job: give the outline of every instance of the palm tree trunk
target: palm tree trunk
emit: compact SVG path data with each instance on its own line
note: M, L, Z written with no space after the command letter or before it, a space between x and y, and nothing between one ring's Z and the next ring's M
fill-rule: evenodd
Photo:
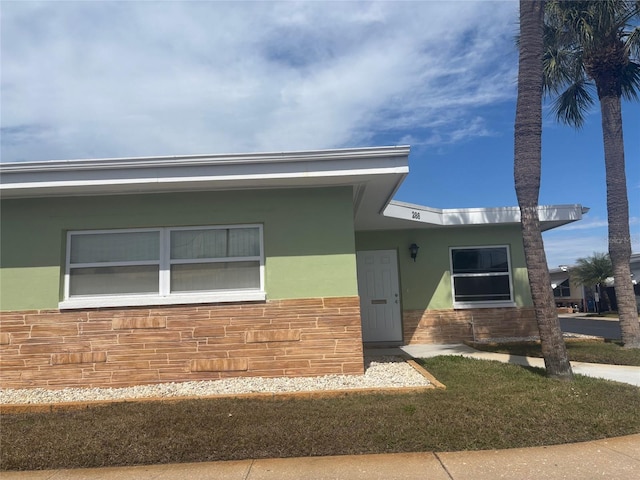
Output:
M542 351L548 376L568 380L573 378L571 367L559 323L548 270L539 220L538 205L541 171L542 93L543 15L544 11L544 1L520 0L520 29L518 91L515 125L514 170L515 187L521 214L521 224L524 250L535 313L541 340Z
M607 290L608 287L604 284L600 284L599 290L600 292L601 301L601 305L603 305L606 307L606 311L611 311L612 307L611 301ZM605 307L600 309L605 310Z
M620 96L614 94L600 96L606 174L609 248L609 253L612 263L614 274L615 287L622 341L626 348L640 348L640 326L631 276L630 266L631 244L630 240L629 217L622 125L621 105Z

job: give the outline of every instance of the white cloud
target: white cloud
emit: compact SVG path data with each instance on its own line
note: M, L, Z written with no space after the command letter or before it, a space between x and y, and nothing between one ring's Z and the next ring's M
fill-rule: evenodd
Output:
M515 60L516 2L149 2L2 2L2 161L89 157L178 154L319 148L371 144L379 135L396 143L409 134L416 143L428 143L435 137L446 143L491 134L476 109L513 98L515 90Z
M608 252L608 246L606 234L602 236L551 236L545 233L544 243L547 262L550 268L554 268L561 264L568 265L575 264L577 259L587 257L591 255L595 252Z
M587 218L589 219L567 225L562 227L563 232L578 230L587 230L599 228L606 228L608 225L608 221L595 217L593 218Z
M601 222L595 221L593 228L598 233L587 234L583 231L576 231L578 228L571 229L570 226L579 226L580 222L543 233L545 250L548 265L552 268L562 264L574 264L578 258L582 258L590 256L595 252L599 253L608 251L608 236L606 228L602 229L602 225L596 225ZM631 230L631 247L633 252L640 252L640 235L637 231ZM637 220L631 224L637 224ZM603 226L606 227L606 221Z
M568 265L575 264L577 259L590 256L595 252L601 253L608 251L608 225L607 220L600 217L587 215L583 220L548 231L543 234L544 243L547 262L551 269L563 264ZM631 216L629 220L632 252L640 252L640 232L637 227L640 223L640 217Z

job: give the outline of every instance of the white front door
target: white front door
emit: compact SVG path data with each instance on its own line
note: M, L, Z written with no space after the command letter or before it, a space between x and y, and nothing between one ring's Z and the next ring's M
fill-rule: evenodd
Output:
M361 311L363 342L402 342L402 332L397 259L397 252L393 250L376 250L374 251L361 251L356 253L357 259L357 272Z

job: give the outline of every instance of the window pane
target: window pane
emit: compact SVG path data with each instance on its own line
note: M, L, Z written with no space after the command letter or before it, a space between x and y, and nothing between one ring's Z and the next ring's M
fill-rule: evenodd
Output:
M155 265L102 267L72 269L70 273L70 296L87 295L99 295L145 293L158 293L159 277L159 267Z
M118 262L123 261L147 261L159 259L159 231L146 232L104 233L80 234L72 234L71 239L71 264L84 263Z
M223 258L227 256L227 229L204 229L202 230L179 230L171 231L171 259L187 259L210 258Z
M259 228L235 228L233 229L229 229L229 248L228 257L239 257L260 256L260 247Z
M567 280L556 286L556 287L553 291L555 297L570 297L571 295L570 291L571 293L569 282L568 278Z
M171 292L204 291L236 289L255 289L260 288L260 273L259 262L231 262L196 264L187 264L171 265Z
M512 298L510 296L509 275L500 275L496 276L466 277L454 277L455 301L458 302L498 301L508 301Z
M466 249L452 250L453 274L467 273L479 273L508 272L507 248L479 248L477 249Z

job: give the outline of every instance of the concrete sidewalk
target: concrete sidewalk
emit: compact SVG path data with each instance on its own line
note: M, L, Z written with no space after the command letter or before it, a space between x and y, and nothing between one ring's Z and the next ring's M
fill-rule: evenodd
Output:
M585 480L598 479L637 480L640 472L640 435L628 436L591 442L553 446L503 450L442 453L408 453L398 454L271 459L145 466L27 472L1 472L1 480L160 480L181 479L204 480L287 480L291 479L320 480L384 480L407 479L454 480L537 479L568 479Z
M487 360L492 360L526 366L544 368L544 360L540 358L527 357L479 351L463 344L439 345L423 344L425 345L408 345L396 348L379 349L377 353L388 354L397 354L401 351L414 358L427 358L442 355L456 355ZM605 379L640 386L640 367L576 362L570 362L574 373L592 377Z

